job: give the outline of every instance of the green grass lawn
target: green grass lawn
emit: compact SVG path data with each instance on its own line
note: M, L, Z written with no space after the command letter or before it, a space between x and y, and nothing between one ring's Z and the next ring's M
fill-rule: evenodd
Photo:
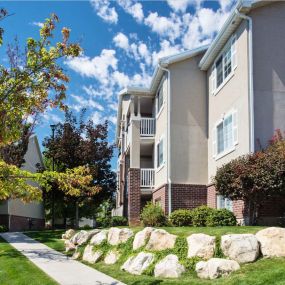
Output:
M165 285L194 285L198 284L239 285L259 285L263 284L270 285L285 285L285 258L281 259L261 259L254 263L250 264L242 265L241 269L227 277L221 278L213 281L207 280L202 280L196 277L195 272L189 272L183 275L183 277L179 279L164 279L143 275L139 276L135 276L120 270L121 264L110 265L106 265L102 262L93 265L87 264L90 266L115 278L129 285L154 285L158 284ZM226 227L206 228L184 227L168 227L163 229L165 229L169 232L180 236L185 237L193 233L204 233L217 236L232 233L255 233L263 227ZM42 232L31 232L26 234L53 248L62 251L63 249L63 241L59 240L62 231L46 231ZM137 228L132 228L135 232L139 231L142 227L135 227Z
M23 255L20 253L0 237L0 284L3 285L54 285L58 284L39 269Z

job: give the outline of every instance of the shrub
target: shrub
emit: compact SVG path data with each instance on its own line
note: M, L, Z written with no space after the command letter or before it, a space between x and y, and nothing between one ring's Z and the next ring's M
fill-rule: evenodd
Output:
M214 227L217 226L235 226L237 223L235 215L230 211L226 209L219 209L215 210L207 217L206 224L208 226Z
M98 217L96 220L96 227L102 228L106 228L111 226L111 217L107 216L108 217Z
M0 225L0 232L7 232L8 230L6 226L4 225Z
M192 225L192 212L189 210L184 209L180 209L172 212L170 216L170 222L175 226L188 226Z
M145 227L146 226L161 226L166 225L166 218L163 211L160 206L156 205L151 202L148 202L146 206L143 209L141 215L141 219Z
M115 227L116 226L127 226L128 224L127 218L126 218L122 216L113 216L111 220L111 225Z
M215 210L206 206L201 206L192 210L192 214L191 212L192 218L192 222L193 226L198 226L196 227L202 226L206 226L206 223L207 219Z

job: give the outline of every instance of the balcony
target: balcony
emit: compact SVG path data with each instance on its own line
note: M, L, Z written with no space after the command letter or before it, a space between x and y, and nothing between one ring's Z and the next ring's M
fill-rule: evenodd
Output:
M141 137L151 137L155 135L155 118L141 118L140 125L140 133Z
M155 186L154 181L155 174L155 170L151 168L145 168L141 169L141 187L144 188L153 188Z

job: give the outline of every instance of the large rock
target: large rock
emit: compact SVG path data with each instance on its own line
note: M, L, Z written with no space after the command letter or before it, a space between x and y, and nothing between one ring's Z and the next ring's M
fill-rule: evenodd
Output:
M194 234L190 235L187 239L188 247L188 258L197 257L203 258L204 259L208 259L213 257L215 249L215 242L216 238L213 236L205 235L207 234L197 233L199 234Z
M116 251L112 250L109 252L108 253L104 259L104 263L107 264L115 264L118 260L120 256L120 254Z
M93 236L90 241L90 244L95 245L99 245L105 241L106 239L107 241L107 236L108 232L107 230L103 230Z
M76 245L69 240L65 240L64 242L65 246L65 251L68 252L72 251L76 249Z
M93 251L93 246L91 245L87 245L84 250L83 256L82 258L83 260L88 262L92 264L96 263L102 256L104 254L100 251Z
M166 231L161 229L156 229L151 233L150 238L146 246L146 249L149 250L157 251L174 248L175 243L177 236L172 234L170 234Z
M100 232L100 230L96 229L93 230L85 232L83 235L81 235L77 242L78 245L81 245L86 243L96 234Z
M136 250L144 246L146 246L145 245L151 234L153 230L155 229L151 227L147 227L140 231L136 233L133 243L133 250Z
M127 228L110 228L109 232L108 233L108 243L112 245L117 245L121 243L125 243L129 238L133 236L133 231Z
M71 229L67 230L62 236L62 239L67 240L74 236L76 234L75 230Z
M230 235L225 235L221 237L221 248L225 256L229 257L231 259L235 260L240 263L244 263L253 262L258 258L259 254L259 245L256 237L252 234L228 234Z
M126 271L132 274L136 275L140 275L144 272L143 271L147 269L149 265L153 262L154 258L154 255L151 253L140 252L137 256L130 257L122 266L121 269Z
M76 245L81 238L87 234L87 231L83 230L82 230L78 232L70 239L70 243L71 242Z
M185 267L179 263L178 257L175 255L172 254L168 255L158 263L155 266L154 273L155 277L172 278L179 278L184 271L185 273Z
M206 261L201 261L196 264L196 270L198 277L205 279L215 279L219 277L228 275L232 272L240 269L239 265L236 261L232 260L223 259L217 258L211 258L210 260Z
M285 257L285 228L271 227L259 231L258 233L257 231L256 237L260 244L261 251L264 257Z

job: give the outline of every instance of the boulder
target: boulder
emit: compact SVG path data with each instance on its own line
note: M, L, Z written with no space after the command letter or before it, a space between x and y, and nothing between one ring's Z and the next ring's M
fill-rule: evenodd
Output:
M188 258L197 257L199 257L203 259L209 259L213 257L215 249L215 242L216 238L213 236L205 235L207 234L197 233L199 234L194 234L190 235L187 239L188 247Z
M112 245L117 245L121 243L125 243L129 238L133 236L133 231L127 228L110 228L109 232L108 233L108 243Z
M137 256L130 257L122 266L121 269L126 271L132 274L137 275L141 275L148 267L153 261L154 259L154 255L151 253L140 252Z
M106 239L107 241L107 236L108 232L107 230L103 230L93 236L91 239L90 244L95 245L99 245L105 241Z
M143 229L143 230L136 233L133 243L133 250L136 250L144 246L146 246L145 245L151 234L154 229L155 228L149 227L147 227Z
M71 242L76 245L77 243L78 245L78 242L83 236L87 234L87 232L88 231L82 230L78 232L70 239Z
M196 264L196 272L199 278L208 279L215 279L219 277L228 275L232 272L240 269L239 263L235 262L237 261L218 258L212 258L207 261L201 261Z
M83 257L82 256L83 261L86 261L92 264L96 263L102 256L104 254L100 251L93 251L93 246L91 245L87 245L84 250Z
M168 255L158 263L155 266L154 273L155 277L170 278L179 278L184 271L185 273L185 267L179 263L178 257L176 255L172 254L171 254L169 255Z
M111 250L111 251L107 253L106 257L104 259L104 263L107 264L115 264L118 260L120 256L120 255L117 251Z
M101 231L97 229L93 229L95 230L88 231L81 235L77 242L78 245L81 245L86 243L96 234L100 232Z
M68 240L76 234L75 230L71 229L67 230L62 236L62 239L67 240Z
M261 251L264 257L285 257L285 228L271 227L259 231L258 233L257 231L256 237L260 244Z
M69 240L65 240L64 244L65 246L65 251L68 252L72 251L76 249L76 245Z
M221 248L225 256L229 257L229 258L238 262L239 263L244 263L253 262L258 258L259 254L259 245L256 237L252 234L228 234L230 235L225 235L221 237Z
M166 231L161 229L155 229L155 230L151 232L150 238L146 246L146 249L149 250L157 251L174 248L175 243L177 236L172 234L170 234Z
M76 260L80 258L81 254L81 252L79 251L75 251L71 258L71 259Z

